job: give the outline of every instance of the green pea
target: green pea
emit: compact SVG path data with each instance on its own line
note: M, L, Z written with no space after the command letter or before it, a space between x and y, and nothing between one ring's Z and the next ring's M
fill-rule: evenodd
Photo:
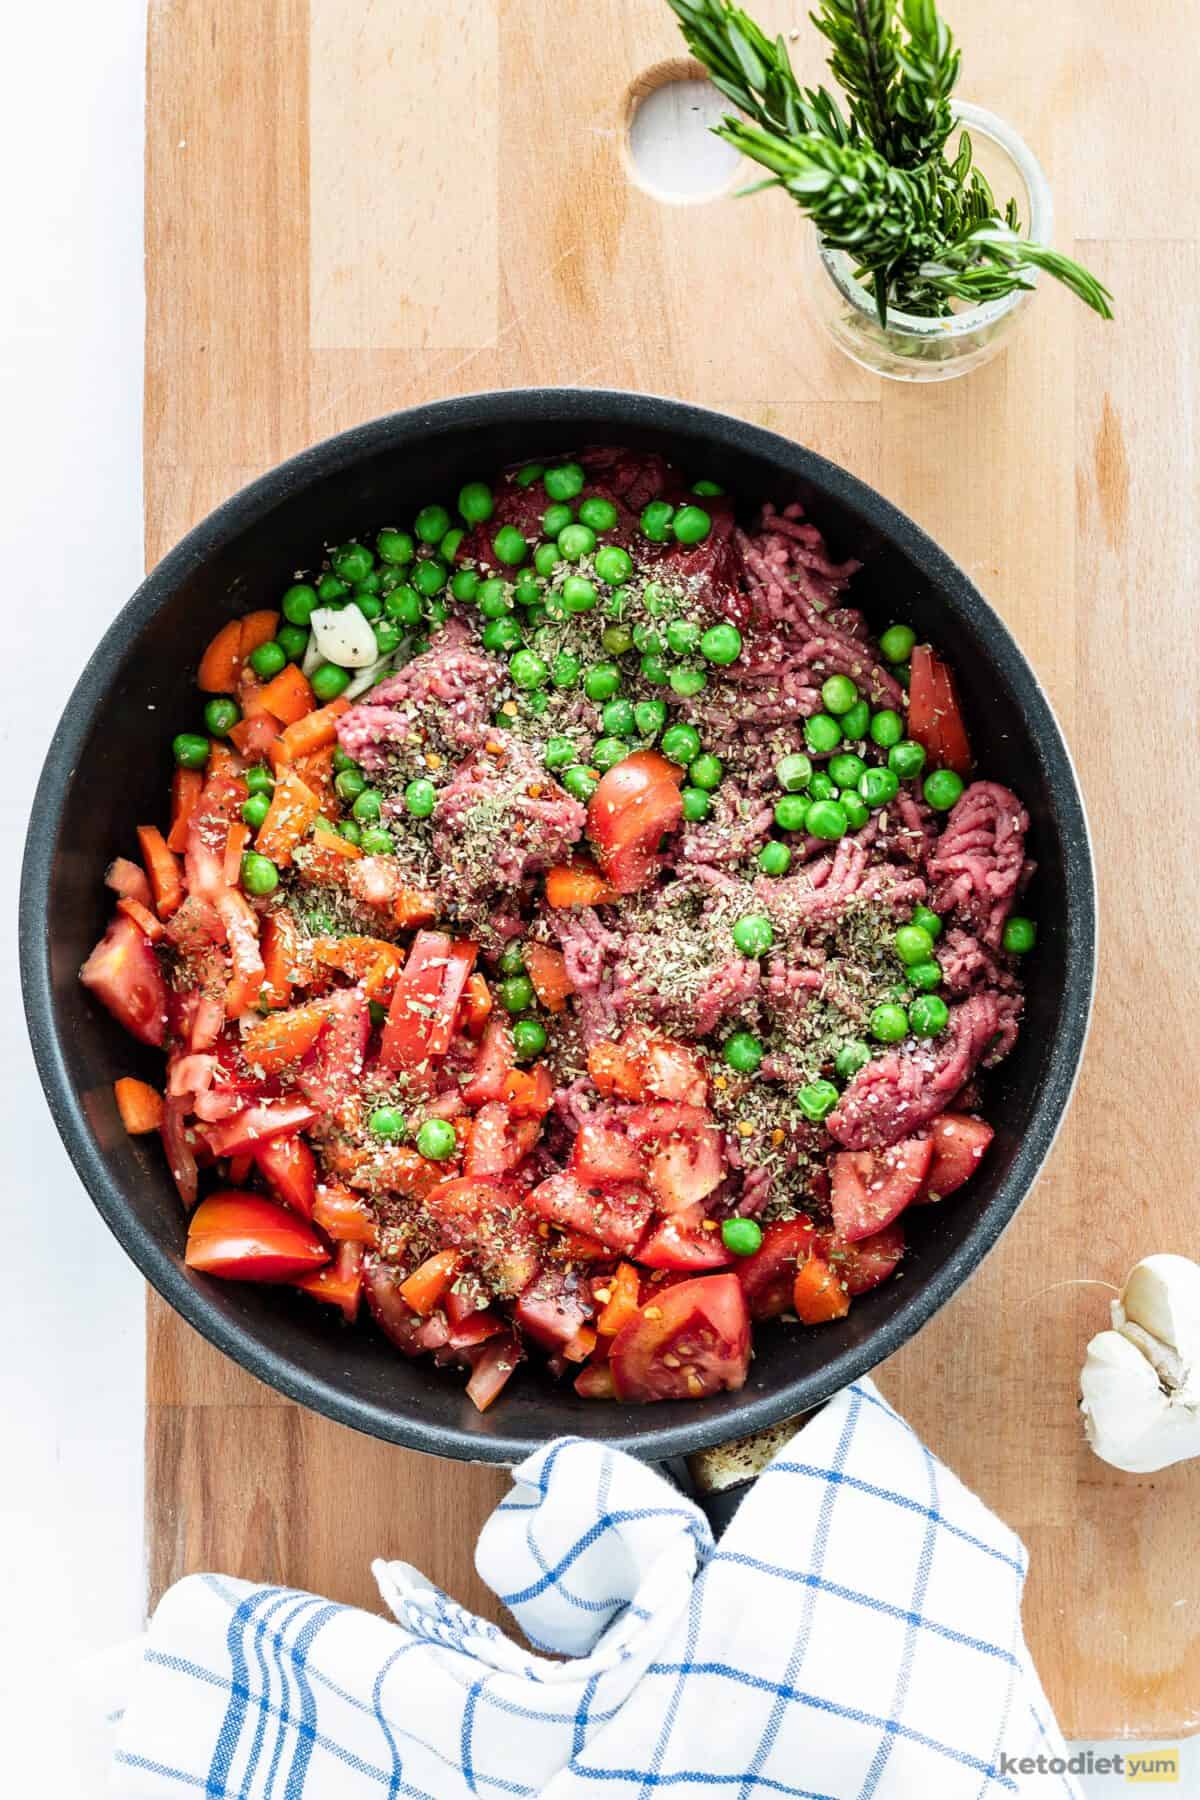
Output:
M938 961L934 958L906 966L905 977L909 985L921 992L930 992L941 986L943 979L943 971Z
M285 623L278 628L276 639L290 662L301 661L307 649L309 640L309 632L302 627Z
M930 774L924 782L923 791L927 803L936 811L948 811L954 807L962 794L964 785L962 779L950 769L939 769Z
M557 544L560 555L567 561L578 561L582 557L590 554L595 548L596 541L594 532L585 525L569 524L557 534Z
M666 502L661 500L650 502L644 509L640 518L640 524L643 534L653 542L661 543L666 541L670 535L674 512L673 506Z
M643 588L641 597L644 610L652 617L672 617L677 610L678 603L674 595L658 581L648 581Z
M523 488L528 488L544 474L544 464L532 462L523 466L517 473L515 478L517 485Z
M834 674L823 682L821 692L823 704L828 713L837 716L845 714L857 703L859 697L857 688L852 680L844 674Z
M634 708L634 724L638 735L649 738L655 738L663 728L666 718L666 706L662 701L651 699L638 702Z
M797 1104L802 1114L813 1123L820 1123L835 1109L840 1097L838 1089L829 1081L823 1079L802 1085L796 1095Z
M365 595L375 596L381 591L382 583L382 576L378 570L374 569L354 584L353 592L356 598Z
M319 600L325 604L334 603L345 598L349 591L349 585L330 571L326 571L320 577L317 583L317 592Z
M710 515L702 508L688 504L679 508L672 519L671 528L678 542L689 546L701 542L709 536L712 523Z
M740 1073L752 1074L758 1069L764 1053L762 1045L757 1038L747 1031L739 1031L732 1034L723 1044L722 1055L727 1065Z
M935 1037L945 1030L949 1019L949 1010L945 1002L937 995L923 993L909 1007L909 1020L912 1031L917 1037L928 1038Z
M560 503L552 505L545 512L542 519L542 529L547 538L556 538L574 519L574 512L570 505Z
M384 1139L396 1139L406 1135L407 1127L404 1117L396 1108L384 1105L374 1109L370 1114L367 1121L369 1130L375 1135Z
M354 603L363 616L369 621L379 618L383 610L383 602L377 597L370 594L361 594L356 590L354 597Z
M903 740L890 748L888 754L888 767L902 780L914 779L922 773L926 759L926 752L923 746L911 740Z
M724 775L724 766L722 760L711 752L703 752L690 763L688 771L690 781L696 786L707 791L714 791L720 784Z
M350 681L350 675L348 671L334 664L322 662L314 669L309 678L314 696L324 705L341 696Z
M653 652L648 652L641 657L639 668L643 678L655 685L666 685L669 680L669 672L661 656Z
M279 674L286 665L288 660L286 652L276 641L270 640L258 646L252 651L248 660L253 672L264 680L268 680Z
M534 1003L535 991L532 982L524 972L504 978L497 986L496 993L501 1004L508 1012L516 1014L526 1011Z
M691 492L701 497L722 495L725 491L719 484L706 478L697 481L692 485Z
M512 1033L514 1049L519 1061L527 1061L536 1057L546 1048L547 1034L545 1026L536 1018L522 1018L515 1022Z
M779 786L787 793L797 793L807 786L813 774L812 763L806 755L798 753L785 756L776 764L775 775Z
M265 794L269 795L274 791L275 782L272 770L265 765L253 765L247 770L243 778L251 795Z
M895 796L899 788L899 780L893 771L887 768L871 767L865 771L858 784L859 794L871 810L876 810L888 804Z
M594 771L581 763L575 763L564 770L561 783L571 796L585 805L595 792L598 784Z
M555 656L551 666L551 682L557 689L566 689L572 687L578 682L582 668L581 659L572 652L562 651Z
M464 603L470 603L476 599L480 583L480 578L477 571L473 569L462 568L455 571L450 582L452 597Z
M870 717L870 712L867 701L860 699L842 715L840 721L844 740L851 742L859 742L864 740L868 733Z
M602 648L610 655L617 656L627 653L633 646L633 634L629 627L619 624L605 626L601 635Z
M332 568L340 579L352 584L365 578L374 566L374 554L360 543L350 542L336 549L331 556Z
M592 765L603 773L630 754L630 746L623 739L613 736L605 736L597 740L592 749L591 758Z
M569 737L557 735L550 738L546 743L543 760L546 767L552 770L566 767L576 761L576 750L573 742Z
M723 623L711 627L702 634L699 647L702 656L708 661L718 665L730 665L739 658L742 648L742 636L737 627L731 624Z
M382 810L382 797L378 790L364 787L354 799L351 808L354 817L362 824L372 824L380 819Z
M584 677L584 690L587 697L591 700L598 703L608 700L616 693L620 685L620 671L616 664L602 662L591 665L586 671Z
M412 561L415 554L415 547L412 536L407 532L389 528L379 531L376 542L376 549L381 560L392 565L402 565Z
M357 846L361 846L363 834L357 822L352 819L339 821L337 828L338 833L349 842Z
M605 545L597 551L594 564L597 576L612 586L619 587L628 581L633 573L633 562L627 551L617 545Z
M226 697L214 697L207 702L204 708L204 721L209 732L215 736L225 736L241 720L241 710L235 701Z
M465 531L461 527L453 526L441 540L438 547L439 555L448 563L452 563L466 535Z
M356 769L349 769L339 773L335 778L335 789L340 798L351 803L366 790L367 782L362 772Z
M732 927L732 936L735 946L744 957L757 958L766 954L773 946L774 936L771 920L764 914L742 916Z
M175 763L181 767L192 769L202 769L207 762L210 754L210 742L208 738L195 733L180 733L173 740L172 747Z
M510 615L489 619L480 637L484 648L494 652L510 652L519 647L522 641L522 630L520 624Z
M526 570L519 574L514 589L514 597L519 604L526 608L532 608L541 604L545 593L544 585L532 571Z
M432 1118L425 1121L418 1130L416 1141L418 1152L428 1160L443 1161L453 1156L457 1145L456 1135L451 1122L438 1118Z
M507 943L498 958L498 968L501 975L519 975L525 972L524 953L520 940Z
M250 796L241 806L241 819L256 832L262 825L270 808L270 797L264 793L257 793Z
M542 543L534 550L533 565L537 574L546 579L553 575L558 565L559 557L557 545L553 543Z
M933 948L933 938L922 926L911 924L900 926L894 937L895 949L901 961L907 965L921 964L931 959Z
M400 624L408 626L414 625L420 620L422 613L420 597L410 585L402 585L393 589L387 596L385 602L385 612Z
M563 604L569 612L580 613L591 611L597 605L598 597L595 585L587 578L572 574L564 581L561 592Z
M1033 949L1036 941L1036 924L1031 918L1013 914L1006 922L1002 936L1003 949L1011 954L1023 955Z
M911 919L911 923L924 929L929 935L931 939L936 939L940 934L943 927L941 918L935 913L923 905L919 905L914 908Z
M316 588L307 583L296 583L289 587L282 596L281 609L286 620L297 626L308 626L312 612L319 603Z
M855 788L866 767L864 761L854 753L845 752L833 756L828 765L828 773L830 777L839 788Z
M609 531L617 524L618 512L616 507L609 499L599 496L592 496L580 503L579 516L581 522L597 532Z
M867 1044L861 1040L851 1039L842 1044L835 1057L834 1065L836 1074L844 1081L849 1081L870 1059L871 1052Z
M889 749L904 738L904 722L898 713L890 709L884 709L874 714L870 722L869 731L872 741L881 748Z
M421 595L429 600L439 593L446 584L449 572L445 564L437 556L427 556L417 561L412 570L412 584Z
M764 844L757 857L758 868L768 876L779 877L786 874L792 859L792 853L789 847L778 841L772 840Z
M660 656L664 647L663 640L656 628L647 623L641 623L634 626L632 631L634 647L640 652Z
M670 671L669 681L673 692L682 698L693 698L707 686L707 677L702 670L694 668L676 667Z
M856 790L842 790L837 797L845 813L850 829L858 830L869 821L869 808Z
M635 709L631 702L623 698L615 698L604 705L601 716L604 730L611 735L622 737L632 736L635 728Z
M700 822L707 817L711 809L711 797L703 788L688 785L682 788L681 793L684 819L690 823Z
M511 525L505 525L500 528L493 540L492 549L497 560L506 566L515 567L525 562L529 552L529 546L526 539L517 528Z
M473 481L463 486L458 495L458 509L461 516L472 526L487 522L494 514L494 498L490 487L482 481Z
M390 831L378 826L369 826L361 830L360 844L365 854L372 855L387 855L393 853L395 848L394 839Z
M804 722L804 737L810 750L818 754L824 754L835 751L842 740L842 732L840 724L827 713L818 712Z
M416 516L414 527L417 537L426 545L437 545L451 526L451 518L446 508L439 504L432 504L422 508Z
M836 784L825 770L819 769L814 772L808 784L808 793L810 800L815 801L833 800L837 795L838 790Z
M279 872L274 862L256 852L247 852L241 859L241 881L244 891L255 896L266 896L275 890L279 882Z
M910 627L902 625L892 625L879 638L879 645L885 659L893 663L903 663L907 661L916 642L916 634Z
M481 583L477 595L479 610L485 618L492 619L501 617L512 611L512 598L507 584L499 577L490 577Z
M543 481L546 494L552 501L566 501L576 498L584 486L585 477L582 467L575 461L546 470Z
M875 1007L871 1013L869 1023L871 1032L877 1041L889 1043L897 1042L907 1035L909 1024L908 1016L904 1007L896 1003L886 1002Z
M528 649L520 649L510 658L509 669L514 685L521 690L533 690L544 686L549 677L549 667L543 659Z
M840 803L831 799L815 800L807 811L806 828L811 835L826 841L838 841L844 836L848 827L848 820Z
M722 1244L733 1254L744 1257L752 1256L761 1248L763 1237L762 1228L755 1220L744 1218L730 1218L723 1221L721 1227Z
M693 652L698 648L700 637L700 627L693 621L676 619L667 624L666 635L667 646L674 654L682 656Z
M786 831L797 831L805 828L810 801L802 794L784 796L775 803L774 818L780 829Z
M701 743L699 732L691 725L683 723L675 723L664 732L661 743L662 753L671 760L686 766L699 754Z
M411 816L418 819L424 819L431 815L436 805L437 793L432 782L423 778L417 778L410 781L405 787L404 794L406 809Z

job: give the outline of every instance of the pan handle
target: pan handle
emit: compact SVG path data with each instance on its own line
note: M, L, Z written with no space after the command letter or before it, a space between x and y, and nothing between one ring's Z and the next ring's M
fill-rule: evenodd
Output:
M706 1515L716 1537L720 1537L764 1468L812 1414L803 1414L737 1440L683 1457L672 1458L660 1465L672 1480Z

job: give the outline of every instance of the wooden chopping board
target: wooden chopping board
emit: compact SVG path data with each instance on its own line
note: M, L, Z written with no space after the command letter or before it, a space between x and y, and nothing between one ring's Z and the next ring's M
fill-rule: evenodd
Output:
M1008 0L1000 29L990 0L953 0L950 14L966 56L962 94L1005 115L1039 151L1055 193L1058 244L1075 250L1116 293L1118 322L1105 326L1063 293L1045 290L1004 358L969 379L926 389L882 383L841 358L807 316L796 273L805 226L781 196L665 206L630 181L625 153L628 100L680 62L680 38L659 0L356 0L151 0L148 45L146 527L150 562L234 488L316 439L397 407L478 388L554 382L657 390L745 415L841 461L914 515L969 571L1018 633L1071 738L1091 807L1103 910L1102 963L1090 1054L1066 1130L1022 1216L972 1284L879 1377L937 1453L1024 1535L1032 1553L1026 1634L1068 1736L1174 1736L1200 1727L1200 1466L1137 1479L1110 1471L1085 1450L1074 1405L1085 1340L1106 1322L1107 1293L1077 1280L1117 1281L1141 1253L1198 1250L1192 1189L1200 1139L1190 1058L1200 938L1192 861L1200 836L1200 788L1194 758L1198 687L1197 416L1200 370L1197 36L1169 0ZM298 1410L223 1359L151 1296L148 1323L147 1498L150 1602L183 1573L211 1566L375 1606L370 1557L408 1557L468 1604L495 1612L472 1570L475 1532L506 1486L505 1475L405 1454ZM797 67L816 79L820 55L803 6L768 0L763 22L796 32Z

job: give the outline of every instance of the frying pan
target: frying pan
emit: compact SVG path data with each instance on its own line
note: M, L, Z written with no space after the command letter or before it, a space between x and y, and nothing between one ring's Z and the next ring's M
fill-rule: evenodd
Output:
M1013 1217L1048 1154L1071 1094L1084 1044L1094 978L1095 888L1085 812L1071 760L1042 688L1005 625L959 568L910 520L867 486L809 449L734 418L654 396L600 390L540 389L477 394L396 413L315 445L248 486L207 517L151 573L102 638L68 702L44 766L27 841L21 889L20 944L24 1003L37 1064L55 1121L83 1183L118 1240L165 1299L210 1341L283 1394L340 1422L412 1449L468 1460L509 1463L558 1433L597 1436L647 1459L675 1459L804 1413L896 1351L967 1280ZM461 1377L401 1356L370 1328L349 1332L287 1291L214 1281L184 1267L185 1219L156 1139L127 1137L116 1114L111 1083L121 1073L161 1078L160 1058L135 1044L77 983L77 969L107 923L103 870L114 854L130 852L137 823L162 814L172 735L195 721L195 670L202 649L223 619L276 600L297 568L318 562L324 546L390 522L498 467L603 442L659 451L690 474L719 480L747 514L761 502L802 500L837 556L863 561L851 592L877 631L899 617L936 642L955 668L980 769L1019 792L1031 815L1030 851L1039 865L1029 905L1039 920L1038 948L1028 961L1027 1017L1016 1049L989 1080L988 1113L997 1135L979 1174L954 1201L912 1212L903 1274L856 1301L846 1319L813 1331L777 1323L758 1328L747 1387L700 1402L635 1407L587 1402L529 1366L482 1416L465 1397Z

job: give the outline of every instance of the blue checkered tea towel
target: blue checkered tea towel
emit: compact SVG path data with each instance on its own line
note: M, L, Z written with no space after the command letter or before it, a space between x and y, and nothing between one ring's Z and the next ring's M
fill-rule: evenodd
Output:
M1021 1542L934 1457L868 1381L852 1386L814 1418L769 1465L718 1544L700 1511L650 1468L592 1441L560 1439L526 1459L478 1542L477 1569L518 1621L536 1654L456 1604L408 1564L377 1562L374 1574L395 1622L299 1592L207 1575L184 1579L162 1599L143 1642L124 1706L114 1705L113 1791L124 1796L210 1796L220 1800L425 1800L535 1796L549 1800L639 1800L665 1793L698 1800L833 1796L835 1800L991 1800L998 1795L1078 1795L1058 1767L1067 1755L1024 1644L1019 1610L1027 1560Z

